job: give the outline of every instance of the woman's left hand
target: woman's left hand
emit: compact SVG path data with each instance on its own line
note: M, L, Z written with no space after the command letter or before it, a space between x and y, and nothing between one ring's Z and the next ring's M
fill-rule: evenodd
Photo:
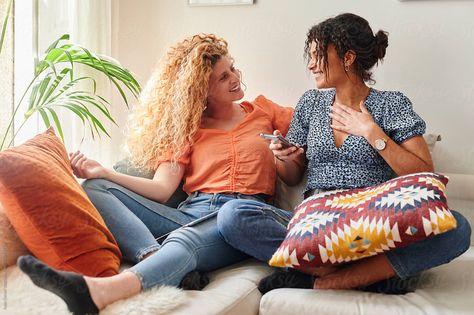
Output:
M330 116L333 120L333 123L331 125L332 128L346 133L358 136L367 137L371 130L376 124L373 118L366 108L362 100L360 103L360 111L357 111L345 105L338 103L334 102Z

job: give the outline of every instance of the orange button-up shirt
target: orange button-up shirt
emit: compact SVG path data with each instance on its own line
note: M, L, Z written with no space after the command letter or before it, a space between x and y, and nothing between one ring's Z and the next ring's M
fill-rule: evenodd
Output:
M243 120L230 130L200 128L195 135L193 144L177 161L185 166L183 190L189 194L195 191L199 191L207 193L222 193L226 192L248 194L246 195L261 194L273 195L275 186L276 172L273 154L268 147L269 142L258 135L262 133L272 133L276 129L280 130L284 135L287 133L293 112L293 108L280 106L262 96L258 96L253 102L242 101L241 105L247 113Z

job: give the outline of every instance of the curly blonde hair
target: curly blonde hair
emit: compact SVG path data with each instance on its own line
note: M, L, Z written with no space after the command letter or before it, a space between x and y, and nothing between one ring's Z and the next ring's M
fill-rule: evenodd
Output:
M174 166L187 147L192 144L192 139L200 125L202 114L206 107L206 101L209 85L209 80L213 67L217 61L228 54L227 42L223 39L211 34L199 34L187 38L169 49L165 57L154 71L140 97L139 102L130 116L126 142L126 147L130 154L132 163L137 167L151 169L155 168L157 161L170 159Z

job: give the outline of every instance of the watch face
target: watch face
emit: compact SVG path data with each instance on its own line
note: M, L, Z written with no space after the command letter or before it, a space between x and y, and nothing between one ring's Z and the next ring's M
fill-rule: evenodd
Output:
M375 142L375 148L380 151L384 149L386 145L386 142L382 139L376 139Z

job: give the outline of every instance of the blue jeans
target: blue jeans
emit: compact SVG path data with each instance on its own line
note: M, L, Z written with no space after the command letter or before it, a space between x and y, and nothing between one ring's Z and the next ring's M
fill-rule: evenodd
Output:
M279 209L257 201L249 200L234 200L224 205L218 213L217 222L219 232L229 244L249 255L267 263L285 237L287 232L286 227L292 216L292 212ZM430 268L447 263L467 250L470 245L471 228L467 220L458 212L452 211L457 221L457 228L448 232L434 236L406 247L386 252L386 256L397 274L402 279L406 279Z
M233 200L255 200L264 201L258 196L251 196L239 194L209 194L197 192L192 194L175 209L168 207L139 195L115 183L101 179L94 179L83 182L83 187L117 241L124 257L137 264L128 270L133 272L141 279L142 289L147 289L159 284L164 285L178 285L187 273L194 270L211 271L237 262L248 258L248 256L228 245L218 232L215 216L197 224L190 223L220 209L226 203ZM157 243L156 238L172 231L161 245ZM143 256L153 251L157 252L142 261ZM181 227L187 223L191 226Z

